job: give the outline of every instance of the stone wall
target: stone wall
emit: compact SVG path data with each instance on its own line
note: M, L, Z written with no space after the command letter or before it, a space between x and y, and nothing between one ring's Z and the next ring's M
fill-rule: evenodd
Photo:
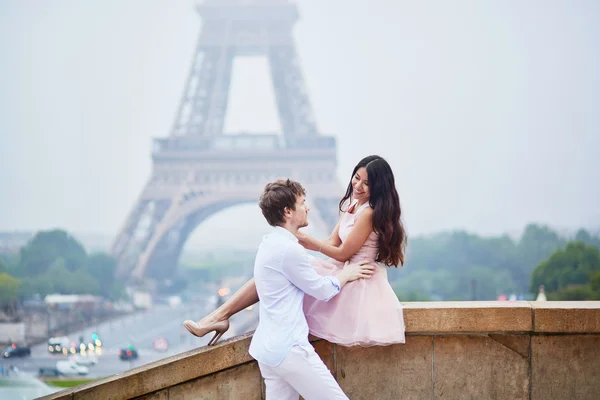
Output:
M599 399L600 388L600 302L433 302L429 303L405 303L405 318L407 329L407 344L382 347L344 347L316 339L313 344L350 399L544 399ZM251 337L251 333L228 340L214 347L204 347L145 365L117 375L51 395L46 399L264 399L264 387L257 364L247 353Z

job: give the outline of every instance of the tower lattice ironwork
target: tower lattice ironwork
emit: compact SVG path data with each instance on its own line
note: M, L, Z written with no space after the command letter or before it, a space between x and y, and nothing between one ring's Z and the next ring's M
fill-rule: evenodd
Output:
M256 203L266 182L281 177L289 177L303 182L309 193L308 200L312 206L311 221L326 230L334 227L338 219L337 204L341 189L336 177L336 138L319 134L302 74L291 30L298 17L297 6L286 0L209 0L197 7L203 21L190 70L169 137L154 140L152 154L153 166L151 176L122 226L113 244L112 253L118 259L120 275L141 278L150 275L158 278L170 275L178 260L182 247L192 231L209 216L225 208L248 202ZM228 99L234 56L266 56L270 70L282 133L254 133L224 134L223 129Z

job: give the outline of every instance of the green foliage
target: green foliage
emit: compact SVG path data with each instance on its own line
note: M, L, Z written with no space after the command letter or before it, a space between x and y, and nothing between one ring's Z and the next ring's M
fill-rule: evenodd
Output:
M20 257L19 253L9 253L7 254L0 254L0 273L5 272L14 276L15 276L20 262Z
M101 283L95 278L85 269L80 269L75 272L71 277L70 292L73 294L79 294L83 293L95 295L103 295L108 294L108 290L105 291L101 290Z
M20 280L6 273L0 273L0 305L4 306L13 302L17 300L18 296L18 291L21 284Z
M600 294L600 272L596 272L591 274L590 279L590 288L591 288L593 292Z
M410 238L406 265L402 268L392 268L388 270L389 279L400 297L411 292L422 293L434 300L470 300L474 297L478 300L495 300L499 294L512 294L530 296L537 293L537 288L530 293L531 273L540 262L546 259L555 251L565 246L568 240L545 226L531 224L526 227L518 240L514 240L506 235L494 237L483 237L460 231ZM576 236L584 237L591 243L597 243L600 247L600 238L580 229ZM475 281L474 289L471 281Z
M425 293L418 291L412 290L406 291L402 289L404 288L399 288L393 287L395 293L398 298L401 302L429 301L431 300L429 296Z
M115 258L105 253L94 253L89 256L87 264L89 273L95 278L97 279L100 284L109 286L113 282L117 267L117 262Z
M66 268L66 264L63 258L57 258L44 273L43 276L52 286L52 293L73 294L73 281L72 276L68 269Z
M557 250L546 260L540 263L532 273L530 290L535 292L540 285L544 285L548 299L555 300L589 300L600 299L600 250L596 247L587 245L583 242L569 242L564 249Z
M122 282L118 281L114 281L110 286L107 293L106 297L112 300L118 300L123 299L127 297L125 289L125 285Z
M516 287L510 270L506 269L496 269L480 266L473 266L464 270L465 272L462 276L462 282L469 282L469 287L461 287L461 289L470 294L470 300L485 300L494 299L503 293L516 293Z
M590 289L589 285L580 285L576 286L570 286L559 291L552 293L547 294L547 300L564 301L576 301L593 300L600 299L597 294L596 294Z
M18 270L19 276L25 276L30 277L39 275L45 273L58 258L62 258L64 267L69 271L73 272L86 266L87 259L87 255L82 245L75 239L63 230L39 231L31 241L20 250L20 264Z
M587 245L596 247L600 248L600 236L592 236L590 233L583 229L580 229L576 234L573 241L577 241L582 242Z
M38 294L42 296L53 293L68 294L92 294L96 295L100 294L100 285L98 281L88 273L86 269L79 269L74 272L67 270L65 259L58 257L45 272L36 277L25 280L21 293L25 298Z
M81 385L87 383L95 381L97 379L48 379L44 381L50 386L52 386L62 388L69 388Z
M89 256L87 264L89 274L96 281L99 286L98 291L100 295L113 300L117 300L123 298L125 295L125 289L123 283L116 281L115 276L117 268L117 262L115 258L105 253L94 253Z
M103 253L95 253L88 256L80 243L65 231L59 230L38 232L29 243L21 249L19 266L15 268L20 277L25 278L19 294L25 298L37 295L44 296L51 293L70 294L91 294L104 296L115 300L124 297L124 285L115 282L116 260L112 257Z
M21 297L26 299L34 296L39 295L43 297L48 294L53 293L54 286L52 282L48 281L45 276L39 276L31 278L28 277L23 279L21 288L19 292Z
M564 247L567 241L566 239L559 237L559 235L548 227L531 224L526 227L518 245L519 252L524 261L524 264L534 266L545 259L557 249Z
M521 237L515 240L508 236L484 237L460 231L410 238L406 267L388 269L388 278L401 301L455 300L495 300L499 294L522 294L537 293L537 284L530 280L534 268L564 246L569 241L547 227L531 224L526 227ZM101 295L116 300L124 296L123 282L115 280L116 260L110 256L102 253L87 255L82 245L64 231L56 230L38 233L22 250L20 254L8 258L4 254L0 259L0 270L21 279L19 294L26 298L36 294L43 296L52 293L88 293ZM187 284L195 282L217 282L233 276L251 276L253 267L254 251L249 253L221 254L198 261L182 259L178 273L169 275L169 279L159 281L159 289L166 294L183 289ZM590 274L583 266L585 257L569 278L561 293L549 293L547 297L574 298L586 297L593 293L600 293L600 275ZM574 237L589 246L600 247L600 237L592 235L581 229ZM567 279L559 274L558 281Z

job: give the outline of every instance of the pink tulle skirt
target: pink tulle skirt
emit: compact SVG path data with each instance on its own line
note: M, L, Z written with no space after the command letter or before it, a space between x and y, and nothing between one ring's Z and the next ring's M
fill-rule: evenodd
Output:
M375 274L369 279L362 279L348 283L343 287L340 293L327 302L318 300L306 294L304 298L304 310L311 335L345 346L380 346L398 343L405 343L405 329L402 306L393 291L387 279L387 268L380 266ZM343 264L331 259L326 261L316 258L312 262L313 267L321 276L335 275L341 271Z

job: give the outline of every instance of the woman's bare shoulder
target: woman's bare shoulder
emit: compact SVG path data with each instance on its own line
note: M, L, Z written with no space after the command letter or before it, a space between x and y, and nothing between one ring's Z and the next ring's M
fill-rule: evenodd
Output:
M365 207L360 214L362 215L366 215L370 217L372 217L374 210L370 205L366 207Z

